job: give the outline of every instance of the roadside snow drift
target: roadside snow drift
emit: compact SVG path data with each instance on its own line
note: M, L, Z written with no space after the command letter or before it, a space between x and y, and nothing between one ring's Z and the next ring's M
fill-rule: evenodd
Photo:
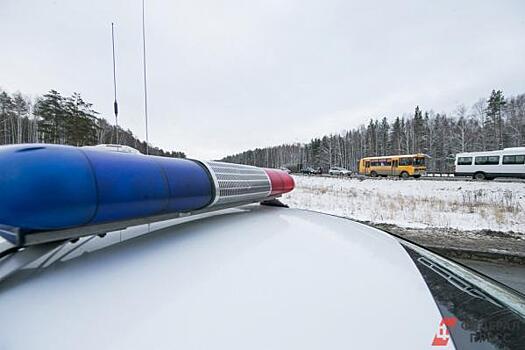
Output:
M454 228L461 230L478 230L511 231L525 233L525 185L521 183L452 181L380 179L353 179L303 176L294 176L296 187L294 191L284 196L285 202L292 207L309 209L347 217L357 220L391 224L403 227L423 228L428 227Z

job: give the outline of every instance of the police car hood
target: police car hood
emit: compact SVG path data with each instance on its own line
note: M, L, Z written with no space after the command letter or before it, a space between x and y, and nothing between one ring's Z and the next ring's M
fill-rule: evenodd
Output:
M0 348L11 349L213 349L429 349L441 319L439 311L423 279L408 254L396 239L383 232L349 220L309 211L252 205L201 218L194 218L139 236L124 232L121 243L106 245L121 238L119 233L113 233L104 238L93 239L67 256L45 268L35 269L0 283Z

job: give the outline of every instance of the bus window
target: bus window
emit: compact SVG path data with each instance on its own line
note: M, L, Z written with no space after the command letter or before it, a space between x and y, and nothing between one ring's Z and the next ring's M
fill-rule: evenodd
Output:
M505 155L504 157L503 155L503 159L502 163L505 164L525 164L525 155Z
M472 165L472 157L459 157L457 163L457 165Z
M475 164L477 165L481 165L486 164L487 158L486 156L480 156L475 158Z
M425 158L414 158L414 165L417 166L424 166L425 164Z
M412 165L413 161L412 158L400 158L399 161L399 165L402 166L407 166Z
M500 158L499 156L489 156L488 159L488 164L495 165L499 164Z
M498 165L499 163L499 156L477 156L479 157L475 157L475 164L478 165Z

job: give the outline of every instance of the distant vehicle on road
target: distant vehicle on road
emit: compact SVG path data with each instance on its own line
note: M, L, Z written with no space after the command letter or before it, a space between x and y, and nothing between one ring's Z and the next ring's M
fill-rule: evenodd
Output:
M348 176L352 175L352 171L342 167L333 167L331 168L330 168L328 173L331 175Z
M308 167L301 169L301 171L302 174L312 175L317 174L321 174L321 170L320 169L316 169L312 167Z
M481 152L460 153L456 155L455 166L455 176L471 176L475 179L482 180L486 179L491 180L497 177L506 177L525 178L525 147L515 147L513 148L506 148L502 150Z
M402 178L406 178L411 177L418 178L426 173L426 159L430 158L430 156L420 153L415 154L399 155L386 156L368 157L362 158L359 162L359 174L375 177L380 176L398 176Z
M284 167L280 167L279 169L286 172L286 173L290 174L292 171L289 169L283 166Z

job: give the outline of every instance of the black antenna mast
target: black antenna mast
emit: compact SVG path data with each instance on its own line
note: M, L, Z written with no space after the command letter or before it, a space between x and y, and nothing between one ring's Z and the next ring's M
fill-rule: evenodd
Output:
M112 42L113 65L113 74L114 96L114 103L115 125L115 134L116 144L119 144L118 120L118 110L117 93L116 72L115 50L114 28L114 23L112 22L111 24Z

